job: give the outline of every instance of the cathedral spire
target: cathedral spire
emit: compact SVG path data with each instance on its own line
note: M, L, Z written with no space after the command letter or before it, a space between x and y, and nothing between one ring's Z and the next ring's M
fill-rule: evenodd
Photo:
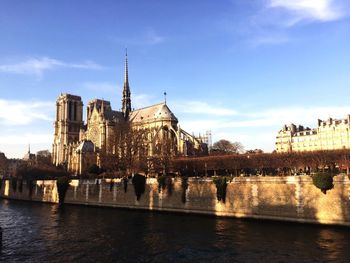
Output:
M122 99L122 111L124 115L125 118L128 118L128 116L131 110L131 100L130 96L131 96L129 84L128 79L128 63L127 50L126 48L125 59L124 78L123 96Z
M127 48L125 51L125 59L124 74L124 84L127 83L128 83L128 61L127 52Z

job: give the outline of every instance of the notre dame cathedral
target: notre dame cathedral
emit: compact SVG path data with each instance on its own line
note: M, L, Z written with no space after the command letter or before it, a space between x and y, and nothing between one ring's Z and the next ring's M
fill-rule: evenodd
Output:
M202 154L207 152L207 145L202 138L191 135L180 128L178 121L165 102L146 107L140 109L132 110L131 103L131 95L128 76L128 62L127 55L125 59L124 80L121 111L113 111L109 101L98 99L94 99L88 103L86 114L87 119L85 124L83 120L83 103L80 96L68 94L61 94L58 98L56 104L56 120L54 124L54 138L52 156L54 165L66 165L68 170L76 174L86 173L87 168L94 164L101 166L100 158L102 154L108 154L114 152L113 141L111 137L115 136L115 129L122 123L127 123L131 124L132 129L142 129L148 133L145 137L145 146L148 156L153 156L157 154L156 149L167 137L172 141L174 146L172 152L173 154L187 156L197 154Z

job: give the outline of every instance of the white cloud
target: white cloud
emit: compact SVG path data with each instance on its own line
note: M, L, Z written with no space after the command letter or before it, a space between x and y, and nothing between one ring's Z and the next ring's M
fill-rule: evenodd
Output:
M0 99L0 151L5 152L6 156L12 158L22 158L27 149L29 142L31 145L32 152L43 149L49 149L51 146L53 138L53 128L52 124L54 120L55 110L55 103L48 101L24 101Z
M225 116L230 116L238 114L235 110L218 106L214 104L210 104L206 102L198 101L186 101L184 102L178 102L174 103L175 105L175 112L189 113L196 114L210 115Z
M180 117L180 124L182 128L191 133L193 132L197 135L208 130L212 130L213 142L222 139L228 139L232 141L240 141L244 145L246 149L251 149L260 148L266 151L270 151L274 150L275 138L278 131L285 124L295 123L313 128L317 127L317 119L325 120L331 117L341 119L346 117L350 112L350 106L309 107L295 106L296 107L273 108L260 111L238 111L235 115L227 116L208 116L204 119L197 120L198 115L194 114L186 114Z
M254 118L251 120L240 121L227 123L227 127L255 127L276 126L280 126L291 123L306 125L316 125L318 119L328 119L329 117L336 118L345 118L347 114L350 114L350 106L330 106L328 107L293 107L270 109L263 111L254 113L250 113L246 114L246 117Z
M194 116L191 117L186 119L182 118L179 121L181 128L190 133L192 133L192 132L196 134L210 130L215 128L220 129L222 126L222 121L210 119L202 120L196 120Z
M246 38L245 41L252 48L271 45L282 45L294 41L297 33L290 30L293 26L318 22L326 22L335 21L343 18L348 15L349 11L350 5L348 0L258 0L260 1L255 1L256 11L245 19L243 17L244 24L239 24L239 30L234 31L237 32ZM228 24L233 28L232 22Z
M331 117L334 118L345 118L350 112L350 106L342 106L336 107L293 107L269 109L257 112L236 113L240 120L225 119L215 120L196 123L193 127L200 127L200 124L211 124L211 128L216 128L221 129L230 128L275 127L281 127L285 124L289 124L291 123L315 127L317 123L317 119L321 119L325 120Z
M303 20L329 21L337 20L341 18L345 15L338 5L336 5L336 1L332 0L269 0L268 6L271 8L281 8L287 11L291 16L290 21L288 25L291 26Z
M49 149L51 152L51 147L53 139L53 133L46 133L24 132L26 133L16 135L12 134L1 134L0 139L0 151L5 153L7 158L22 158L28 149L28 144L30 144L31 152L34 153L40 150Z
M214 131L212 141L214 142L223 139L229 140L233 142L237 141L242 143L245 149L245 150L254 149L261 149L265 151L266 152L270 152L274 150L274 145L276 133L275 131L259 131L259 133L253 133L255 134L230 131Z
M132 103L132 107L136 109L137 109L152 105L152 99L153 97L149 95L145 94L132 94L131 97Z
M306 107L300 106L272 108L264 110L237 111L230 108L223 108L210 106L205 102L186 102L177 109L176 108L180 106L173 102L175 107L170 107L179 118L179 125L189 133L203 134L208 130L212 130L213 142L223 138L235 141L239 141L248 149L262 148L265 152L274 150L275 137L279 129L285 124L293 123L312 127L316 127L318 118L325 120L330 117L335 118L345 118L350 112L350 106ZM53 137L52 132L52 128L48 128L37 133L31 130L30 124L37 121L52 122L54 117L54 102L11 101L0 99L0 128L7 128L0 130L0 151L10 152L12 156L21 155L26 148L28 143L36 145L37 150L50 147ZM153 97L143 94L137 94L133 96L133 104L136 108L150 105ZM178 110L182 107L192 105L192 108L185 108L182 114ZM18 125L27 125L26 129L22 129L17 129ZM13 155L9 149L14 149L16 148L17 153L13 150ZM222 110L217 111L218 108Z
M41 121L53 121L53 117L55 106L54 102L40 101L24 101L8 100L0 99L0 125L3 126L26 125L38 120Z
M186 108L181 112L186 114L182 114L180 121L181 126L187 131L196 133L210 129L214 129L218 130L223 129L237 128L241 129L248 128L250 132L254 129L270 127L276 128L291 123L314 127L317 125L317 119L321 119L325 120L331 117L334 118L345 118L350 112L350 106L309 107L295 106L296 107L272 108L260 111L246 111L242 112L233 110L225 107L224 111L212 112L210 108L206 109L201 107L195 108L191 111L191 108ZM176 105L175 113L182 113L177 109L181 109L182 105L178 108L176 108L180 105ZM206 117L198 119L198 113L201 113ZM202 102L194 105L206 105L206 103ZM257 135L259 132L257 129Z
M24 134L16 135L2 135L0 138L0 145L20 145L37 144L45 144L50 145L53 141L53 132L52 134L42 133L22 133Z
M30 58L24 61L10 64L0 64L0 72L18 74L31 75L35 75L41 77L45 71L52 70L58 68L68 68L85 69L89 69L98 70L104 68L92 61L86 61L82 63L69 63L65 62L55 59L47 57L41 57L39 58Z

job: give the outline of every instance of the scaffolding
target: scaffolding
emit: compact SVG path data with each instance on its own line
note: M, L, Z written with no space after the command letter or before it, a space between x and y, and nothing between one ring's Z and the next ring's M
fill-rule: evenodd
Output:
M208 130L204 133L206 134L202 136L202 141L208 145L208 147L209 151L212 147L212 134L211 130Z

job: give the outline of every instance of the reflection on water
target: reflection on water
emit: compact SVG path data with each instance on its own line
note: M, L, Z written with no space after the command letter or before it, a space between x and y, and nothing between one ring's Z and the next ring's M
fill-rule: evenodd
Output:
M344 242L349 242L345 239L349 238L347 234L340 231L335 232L329 229L323 229L319 231L318 236L317 244L322 250L326 251L325 255L329 261L336 261L341 255L341 251L344 247ZM344 249L349 249L350 247L346 248Z
M156 213L127 210L97 208L78 206L67 206L61 209L56 205L14 201L0 200L0 225L4 228L3 245L0 261L9 262L93 262L97 261L104 262L327 262L332 261L347 262L350 255L350 229L309 225L254 221L162 213Z

